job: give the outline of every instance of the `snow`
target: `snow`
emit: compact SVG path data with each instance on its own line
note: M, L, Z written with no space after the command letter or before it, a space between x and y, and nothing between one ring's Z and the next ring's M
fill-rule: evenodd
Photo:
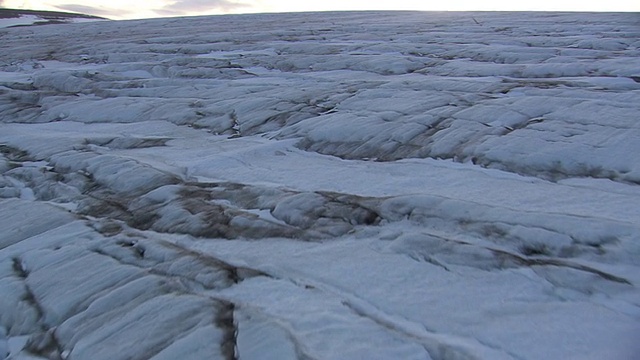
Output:
M95 18L75 17L72 15L63 17L57 16L42 16L47 13L43 11L41 15L22 14L18 17L6 17L0 18L0 29L19 26L41 25L51 22L54 24L61 23L82 23L100 21L105 21L106 19ZM19 12L21 10L15 10Z
M19 25L30 25L37 21L41 19L34 15L23 15L17 18L2 18L0 28L4 28Z
M8 51L0 52L0 271L0 359L215 358L264 359L634 359L640 357L640 210L640 130L637 119L640 90L640 29L634 14L348 12L228 16L89 23L0 30Z

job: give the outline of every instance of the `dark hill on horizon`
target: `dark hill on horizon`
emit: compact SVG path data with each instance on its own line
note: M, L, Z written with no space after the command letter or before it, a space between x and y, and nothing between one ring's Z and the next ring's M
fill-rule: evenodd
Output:
M19 24L9 26L14 27L38 25L59 24L63 24L71 22L75 19L82 19L109 20L107 18L79 13L75 13L54 11L34 10L16 9L0 8L0 19L18 19L27 16L34 16L38 18L31 24Z

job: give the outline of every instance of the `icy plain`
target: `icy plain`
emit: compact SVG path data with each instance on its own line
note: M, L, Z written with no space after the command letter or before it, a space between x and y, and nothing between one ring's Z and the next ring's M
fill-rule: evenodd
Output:
M640 16L634 14L365 12L251 15L52 25L0 30L0 358L17 359L585 359L640 359Z

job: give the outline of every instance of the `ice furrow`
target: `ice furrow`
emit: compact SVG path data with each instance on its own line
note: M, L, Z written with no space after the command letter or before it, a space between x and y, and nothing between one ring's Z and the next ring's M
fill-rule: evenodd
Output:
M433 360L466 359L470 360L487 358L504 359L518 359L518 357L503 350L481 344L475 339L458 337L429 330L422 324L416 323L393 314L386 313L372 304L347 291L335 287L329 284L301 276L293 272L283 272L278 270L274 272L268 272L271 278L285 280L292 283L303 291L320 292L331 298L335 298L355 315L374 322L386 332L390 332L404 338L411 343L417 343L427 351Z
M220 358L233 358L234 344L233 305L223 300L201 295L203 289L211 288L208 284L215 280L221 287L236 283L225 279L255 276L250 270L234 270L235 276L215 275L216 270L207 274L206 267L225 265L212 258L200 255L195 262L180 260L171 261L171 252L181 249L174 246L169 252L163 253L166 249L151 242L146 250L146 258L165 255L165 264L144 264L145 259L138 259L138 264L119 263L123 266L108 266L110 262L91 257L92 248L98 244L106 250L98 253L105 254L118 248L117 239L112 238L106 243L97 237L94 245L86 244L87 250L72 246L48 250L33 250L25 254L25 259L14 258L13 265L14 271L25 281L27 294L22 301L33 303L41 319L31 328L22 327L21 333L30 335L22 352L36 354L52 359L61 359L70 356L83 358L91 348L95 349L94 341L119 343L127 338L120 329L129 329L135 334L141 330L140 326L156 326L167 334L157 333L158 339L166 338L165 343L154 340L133 346L127 351L134 356L167 358L174 348L199 349L195 354L204 355L203 349L215 357L216 353L211 346L203 346L195 334L204 332L214 337L209 340L214 342L220 328L219 349ZM82 283L87 287L67 303L58 300L61 294ZM155 310L174 306L184 318L179 321L171 313L164 316L152 315ZM208 316L207 311L200 309L203 302L212 302L214 314L208 325L198 318ZM198 287L183 286L181 279L193 278L203 286ZM130 265L138 265L140 270L135 276L126 275L131 269ZM90 356L94 358L107 358L111 355L99 351ZM113 280L99 280L104 274L108 274ZM0 303L4 306L6 296L2 296ZM56 262L61 266L56 269L51 268ZM13 336L21 323L16 323ZM85 271L83 275L76 273L81 269ZM79 327L83 333L74 333ZM171 341L166 336L173 333Z

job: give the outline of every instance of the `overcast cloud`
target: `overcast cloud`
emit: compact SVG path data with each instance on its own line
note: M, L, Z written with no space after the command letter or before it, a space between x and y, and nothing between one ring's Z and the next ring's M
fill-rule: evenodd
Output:
M130 13L126 10L120 9L113 9L101 7L95 7L78 4L63 4L61 5L57 5L56 7L62 10L71 12L87 14L104 17L110 18L117 17L125 17Z
M218 11L227 12L250 6L236 1L224 0L177 0L159 9L153 9L157 12L162 12L182 14Z
M455 0L441 1L409 0L327 0L315 1L293 0L147 0L143 1L117 0L0 0L0 5L9 8L40 10L57 10L79 12L116 19L147 18L151 17L261 12L311 11L332 10L481 10L485 11L496 10L522 11L527 10L574 11L640 11L640 0L609 0L605 1L559 0L518 1L508 0Z

